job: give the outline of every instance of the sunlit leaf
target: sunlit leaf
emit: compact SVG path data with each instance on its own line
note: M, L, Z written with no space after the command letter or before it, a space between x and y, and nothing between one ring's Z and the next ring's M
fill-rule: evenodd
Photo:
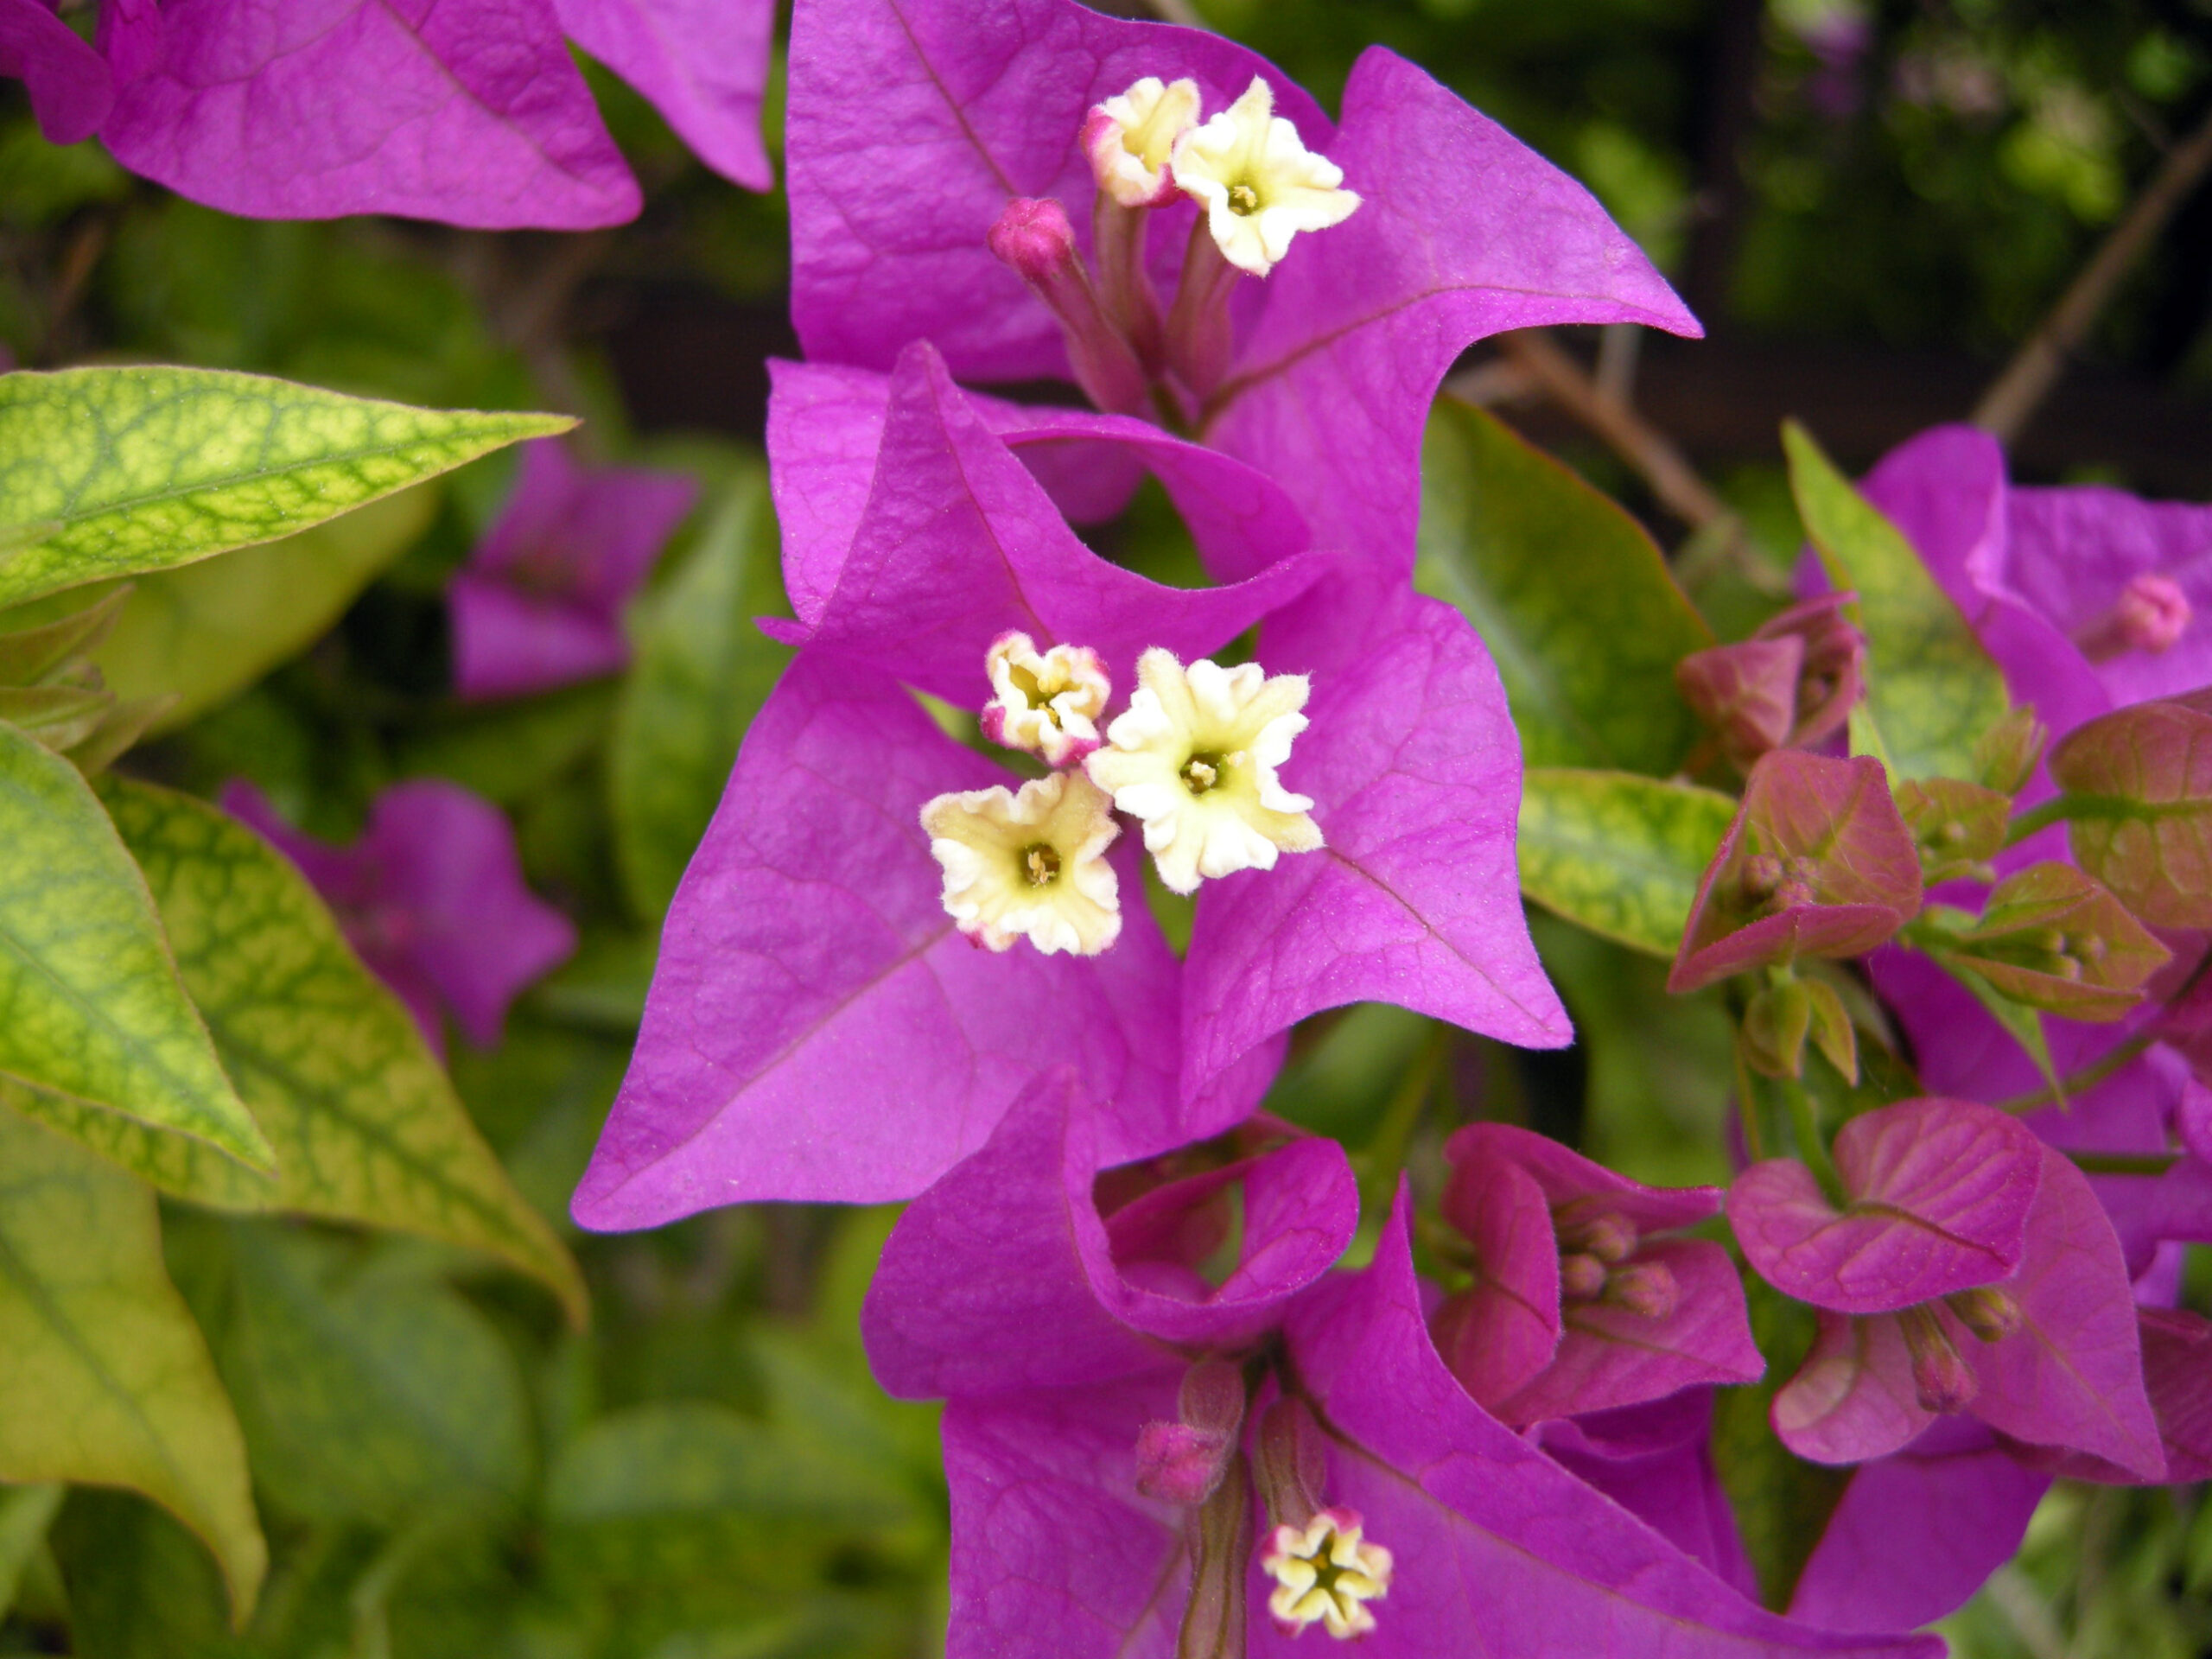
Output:
M1590 931L1656 956L1672 957L1680 945L1702 877L1736 811L1736 802L1719 792L1624 772L1531 767L1524 779L1518 846L1522 885L1527 897Z
M292 865L242 825L204 803L142 783L111 780L105 796L126 842L146 871L183 974L229 1070L276 1149L275 1174L261 1178L178 1135L156 1134L111 1115L68 1114L70 1130L169 1193L228 1211L277 1211L396 1229L485 1250L545 1282L581 1319L585 1294L575 1265L545 1221L522 1198L470 1121L408 1013L346 946L330 913ZM41 1115L63 1117L67 1105L46 1099Z
M1614 768L1662 776L1673 771L1699 735L1699 725L1676 690L1674 664L1715 639L1679 588L1650 537L1622 509L1483 410L1447 399L1440 402L1427 429L1422 470L1424 493L1417 586L1460 608L1481 634L1497 663L1529 765Z
M222 1566L235 1615L242 1621L256 1599L268 1557L250 1494L245 1443L198 1328L164 1269L155 1198L141 1183L37 1125L0 1109L0 1481L69 1481L130 1487L168 1508L207 1543Z
M0 1077L33 1085L61 1104L60 1111L27 1110L73 1133L78 1120L111 1119L118 1134L135 1118L168 1132L209 1161L252 1179L233 1159L265 1169L272 1158L270 1145L228 1080L180 978L146 884L91 789L72 766L10 727L0 728Z
M1956 607L1940 589L1906 538L1839 473L1807 432L1792 422L1783 431L1796 498L1809 535L1832 584L1857 592L1855 618L1867 637L1866 702L1853 714L1853 752L1876 754L1898 780L1943 777L1977 779L1984 770L1977 746L2010 707L2000 671Z
M291 535L513 442L564 430L575 423L562 416L419 410L247 374L170 367L105 367L0 375L0 538L12 527L38 525L41 538L0 561L0 606L105 578L183 565L225 550Z

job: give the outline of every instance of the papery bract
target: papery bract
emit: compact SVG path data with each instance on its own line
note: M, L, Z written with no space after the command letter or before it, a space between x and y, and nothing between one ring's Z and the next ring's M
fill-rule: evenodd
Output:
M1866 758L1843 761L1785 749L1763 756L1749 775L1741 806L1703 879L1667 987L1681 995L1755 966L1789 963L1797 956L1848 957L1864 954L1887 938L1921 907L1922 888L1917 853L1895 806L1881 763Z
M456 691L469 700L522 695L618 671L630 660L621 613L699 493L696 482L685 474L641 469L579 467L559 439L524 444L517 482L505 507L449 587Z
M986 248L986 236L1013 198L1058 198L1082 234L1096 188L1081 137L1089 110L1150 77L1194 81L1208 115L1228 106L1259 76L1306 144L1340 167L1363 205L1340 226L1301 236L1261 288L1247 283L1234 297L1236 349L1203 414L1201 437L1274 475L1298 499L1321 543L1410 569L1422 421L1442 372L1468 342L1501 329L1567 321L1638 321L1688 334L1696 327L1643 257L1583 190L1402 59L1376 48L1353 68L1341 129L1333 130L1310 99L1249 51L1211 35L1101 16L1066 0L1003 0L980 11L944 0L896 7L883 0L804 0L793 16L788 153L793 225L794 317L810 358L886 371L911 340L934 340L958 377L989 382L1069 374L1067 352L1054 317ZM1192 207L1154 210L1152 272L1169 291Z
M2052 747L2048 763L2052 781L2071 797L2086 798L2070 816L2068 841L2077 862L2111 888L2136 915L2152 925L2188 929L2212 925L2212 690L2126 707L2076 728Z
M1770 1283L1797 1300L1844 1314L1887 1312L2009 1277L2021 1263L2026 1221L2041 1177L2044 1151L2031 1131L2007 1115L1968 1102L1925 1099L1897 1103L1852 1119L1837 1135L1833 1154L1847 1204L1839 1211L1804 1165L1793 1159L1768 1160L1741 1173L1728 1191L1731 1224L1752 1267Z
M2106 486L2014 487L2007 482L2003 451L1993 436L1968 426L1930 429L1890 452L1865 480L1865 493L1904 531L2004 671L2014 700L2034 707L2048 727L2061 735L2110 708L2173 694L2212 681L2212 635L2202 620L2212 591L2212 508L2147 501ZM2148 578L2164 583L2181 601L2178 613L2169 604L2162 628L2130 630L2125 615L2131 586Z
M1993 888L1974 925L1957 934L1948 955L1965 964L2017 1002L2085 1020L2120 1020L2141 1001L2143 984L2171 955L2106 887L2069 865L2045 861L2006 876Z
M511 827L495 807L456 785L423 779L395 785L377 797L364 835L350 847L334 847L291 828L251 784L235 779L222 791L221 804L291 858L332 909L354 950L406 1004L434 1048L442 1052L442 1009L449 1007L470 1041L483 1047L497 1045L508 1007L518 992L573 954L577 938L572 923L525 887Z
M1260 1375L1295 1377L1300 1397L1325 1427L1317 1496L1354 1512L1396 1561L1387 1596L1371 1602L1374 1652L1426 1656L1462 1652L1470 1630L1497 1650L1771 1656L1799 1651L1933 1654L1916 1638L1866 1640L1815 1635L1758 1611L1661 1537L1482 1414L1444 1370L1427 1341L1401 1203L1366 1273L1321 1274L1351 1235L1357 1210L1349 1173L1333 1146L1302 1141L1154 1194L1147 1240L1178 1236L1159 1213L1226 1178L1245 1182L1248 1215L1239 1264L1219 1287L1168 1275L1181 1294L1145 1288L1174 1264L1116 1236L1122 1211L1098 1214L1089 1107L1065 1074L1048 1078L1007 1114L990 1143L912 1206L892 1236L862 1318L873 1364L893 1394L950 1394L944 1431L953 1515L951 1656L1029 1652L1047 1630L1057 1652L1171 1654L1190 1592L1189 1511L1138 1492L1139 1447L1147 1424L1175 1419L1179 1383L1199 1354L1249 1357ZM1249 1566L1242 1639L1253 1655L1297 1652L1265 1612L1267 1582ZM1262 1380L1249 1425L1276 1391Z
M104 0L94 52L33 0L0 0L0 73L25 78L49 139L68 143L97 130L122 164L197 200L247 216L298 219L385 212L487 228L577 229L623 222L639 211L638 188L605 130L564 35L633 84L715 169L757 190L772 182L758 126L773 16L765 0L321 0L308 5L219 0Z
M1986 1427L1959 1417L1939 1421L1897 1453L1858 1466L1799 1577L1788 1609L1791 1617L1828 1629L1873 1632L1919 1627L1955 1611L2014 1554L2050 1476L2025 1465Z
M2012 1236L2020 1183L1996 1112L1959 1101L1908 1101L1853 1119L1837 1139L1837 1167L1847 1196L1893 1192L1907 1199L1893 1217L1870 1216L1873 1227L1815 1219L1816 1210L1834 1217L1808 1179L1789 1179L1782 1160L1748 1170L1730 1191L1729 1213L1754 1267L1792 1295L1821 1306L1819 1337L1802 1369L1776 1395L1771 1414L1777 1433L1797 1453L1820 1462L1855 1462L1901 1449L1945 1411L1965 1410L2014 1440L2090 1452L2156 1479L2164 1465L2146 1395L2133 1300L2119 1241L2083 1175L2063 1155L2031 1141L2039 1166L2018 1237L2017 1264L2004 1271L2004 1243ZM2004 1317L1980 1335L1968 1323L1990 1317L1974 1300L1986 1285ZM1944 1181L1945 1147L1965 1135L1957 1182ZM1848 1146L1843 1137L1868 1122L1874 1127Z
M1740 1283L1724 1248L1705 1241L1650 1236L1681 1230L1719 1212L1722 1196L1716 1188L1645 1188L1544 1137L1504 1124L1479 1123L1459 1129L1446 1147L1453 1171L1443 1200L1443 1216L1473 1245L1472 1285L1439 1309L1434 1327L1439 1351L1473 1397L1510 1426L1644 1403L1698 1384L1754 1382L1764 1369L1749 1329ZM1592 1286L1562 1287L1562 1255L1599 1266ZM1638 1298L1637 1274L1665 1291L1656 1299Z
M1123 908L1119 943L1097 957L1046 960L1025 945L987 958L961 938L940 903L939 874L916 815L935 797L1004 783L1007 775L944 735L903 689L912 684L973 709L986 704L989 648L1008 630L1092 648L1118 687L1145 645L1161 641L1194 657L1217 647L1314 579L1319 560L1278 561L1236 587L1185 591L1161 588L1091 555L926 346L916 346L894 381L868 496L813 617L780 630L806 647L752 725L722 804L671 907L637 1056L575 1204L579 1218L600 1227L645 1226L713 1205L770 1197L865 1201L912 1196L982 1143L1007 1103L1046 1066L1073 1058L1113 1110L1104 1144L1114 1159L1146 1155L1228 1126L1247 1112L1274 1062L1266 1030L1187 1092L1179 1088L1180 969L1141 904ZM1141 891L1128 845L1119 863L1122 892Z
M105 119L112 103L112 83L105 60L41 0L0 0L0 76L23 79L43 137L57 144L73 144L91 136Z

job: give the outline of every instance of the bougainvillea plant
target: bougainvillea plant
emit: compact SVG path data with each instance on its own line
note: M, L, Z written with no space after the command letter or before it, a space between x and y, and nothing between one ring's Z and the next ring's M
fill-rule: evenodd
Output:
M444 1652L1252 1656L1357 1644L1374 1655L1937 1656L1942 1621L2012 1560L2046 1495L2212 1478L2212 1325L2189 1251L2212 1236L2212 512L2093 487L2014 487L1988 434L1929 430L1853 482L1794 424L1782 438L1802 555L1728 604L1706 604L1628 514L1442 383L1471 344L1556 323L1700 332L1656 267L1583 187L1394 51L1360 55L1334 118L1274 65L1222 35L1048 0L797 0L784 111L796 359L774 363L759 461L550 416L431 410L219 370L95 367L0 375L0 1606L75 1652ZM42 132L233 214L583 229L641 205L572 47L626 80L716 173L762 189L772 8L682 0L0 3L0 58ZM1685 1108L1668 1157L1561 1095L1559 1067L1624 1052L1655 1116ZM439 491L442 474L512 444L513 474ZM734 1336L719 1316L739 1281L778 1312ZM455 1611L488 1579L512 1592L494 1627ZM465 266L481 242L410 227Z

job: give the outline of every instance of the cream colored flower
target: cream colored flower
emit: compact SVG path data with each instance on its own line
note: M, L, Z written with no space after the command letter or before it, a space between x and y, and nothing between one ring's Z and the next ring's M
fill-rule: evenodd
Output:
M1175 184L1205 207L1211 233L1226 260L1244 271L1264 277L1284 256L1295 232L1333 227L1361 205L1357 194L1340 188L1344 175L1335 164L1306 150L1293 124L1273 114L1271 89L1258 77L1232 106L1177 140L1171 159Z
M995 742L1037 755L1055 767L1079 760L1100 746L1101 738L1096 723L1110 697L1111 682L1097 654L1088 647L1058 645L1040 654L1028 634L1012 631L995 640L987 655L986 668L995 695L980 715L981 729Z
M996 952L1008 950L1018 938L1026 937L1044 954L1097 955L1114 944L1120 929L1117 879L1103 855L1119 833L1106 796L1079 772L1063 772L1026 783L1016 794L1001 786L938 796L923 807L919 818L943 871L943 904L965 936Z
M1273 868L1280 851L1308 852L1324 845L1321 831L1308 815L1312 799L1286 791L1276 775L1307 722L1301 712L1310 688L1304 676L1268 677L1256 664L1226 669L1205 659L1184 668L1170 652L1155 647L1141 656L1131 704L1108 728L1108 743L1084 763L1092 780L1112 794L1114 805L1143 823L1145 840L1164 883L1179 894L1194 892L1201 880L1249 868Z
M1174 186L1166 171L1177 141L1197 125L1202 98L1195 81L1184 78L1165 85L1156 76L1140 79L1125 92L1091 108L1081 137L1099 188L1125 207L1154 207L1174 194Z
M1371 1632L1376 1622L1364 1603L1388 1596L1393 1567L1391 1551L1363 1541L1362 1518L1353 1510L1332 1508L1317 1512L1303 1529L1279 1525L1261 1565L1279 1586L1268 1599L1271 1615L1294 1635L1313 1623L1321 1622L1333 1638L1345 1639Z

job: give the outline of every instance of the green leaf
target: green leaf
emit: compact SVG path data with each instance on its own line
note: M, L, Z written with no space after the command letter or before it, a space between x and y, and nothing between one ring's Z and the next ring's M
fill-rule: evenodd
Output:
M626 1580L669 1580L741 1572L777 1581L804 1567L838 1540L911 1526L918 1506L875 1472L847 1458L823 1454L721 1407L698 1402L642 1405L601 1419L569 1444L549 1478L546 1506L556 1561Z
M1425 444L1418 588L1457 606L1478 630L1497 662L1529 765L1599 767L1663 775L1673 772L1700 734L1696 721L1675 689L1674 665L1686 654L1713 645L1715 638L1677 586L1651 537L1621 508L1484 411L1445 398L1431 419Z
M8 527L59 525L48 536L0 562L0 606L105 578L184 565L226 550L291 535L516 441L567 430L575 422L563 416L420 410L236 372L167 367L106 367L0 375L0 493Z
M240 1225L236 1232L236 1299L217 1345L223 1372L232 1390L258 1482L276 1506L304 1520L394 1525L428 1507L447 1505L512 1512L526 1497L532 1462L526 1392L513 1356L484 1317L458 1294L435 1281L362 1270L359 1252L308 1234Z
M1790 422L1783 429L1794 491L1809 536L1831 582L1859 594L1853 615L1867 637L1866 702L1853 712L1852 751L1881 758L1895 781L1942 777L1975 779L1982 773L1976 747L2010 709L2001 673L1956 607L1936 583L1906 538L1840 474L1804 429Z
M0 1488L0 1621L12 1605L25 1568L44 1544L48 1529L67 1490L63 1484L52 1483Z
M76 1120L109 1119L118 1133L133 1119L186 1137L208 1159L251 1179L241 1163L268 1168L272 1149L226 1076L173 961L148 887L92 790L72 766L10 727L0 728L0 1077L34 1085L65 1109L33 1113L73 1133Z
M215 561L141 578L107 639L92 653L110 687L124 698L176 697L152 723L155 733L179 727L238 692L325 634L365 586L424 532L436 511L436 488L434 485L403 491L327 524Z
M518 1193L470 1120L409 1014L347 947L328 911L290 863L242 825L205 803L142 783L112 779L104 787L118 829L145 871L176 951L178 964L230 1072L276 1149L275 1174L260 1178L177 1135L152 1133L124 1120L77 1112L67 1127L104 1153L172 1195L233 1211L276 1211L399 1230L486 1251L549 1285L581 1322L586 1297L578 1268L550 1227ZM41 1101L41 1116L59 1116L67 1103Z
M760 633L752 619L781 608L778 546L764 473L749 466L719 504L685 561L632 616L636 657L617 715L608 771L617 856L626 892L640 916L662 915L718 803L745 730L779 677L791 652Z
M455 711L442 723L404 743L395 756L396 769L404 775L434 775L453 779L495 803L511 808L546 788L601 744L612 717L616 691L612 682L602 680L568 687L543 695Z
M69 1481L129 1487L166 1506L205 1541L223 1567L234 1617L241 1624L255 1603L268 1552L255 1516L241 1433L198 1329L163 1268L156 1203L145 1186L77 1147L12 1114L0 1110L0 1481Z
M1524 895L1595 933L1653 955L1672 958L1681 944L1700 880L1738 808L1733 798L1716 791L1624 772L1531 767L1525 775L1517 845Z
M27 626L12 626L0 637L0 685L22 686L38 684L98 644L111 628L129 593L120 588L88 605L68 604L54 620Z

